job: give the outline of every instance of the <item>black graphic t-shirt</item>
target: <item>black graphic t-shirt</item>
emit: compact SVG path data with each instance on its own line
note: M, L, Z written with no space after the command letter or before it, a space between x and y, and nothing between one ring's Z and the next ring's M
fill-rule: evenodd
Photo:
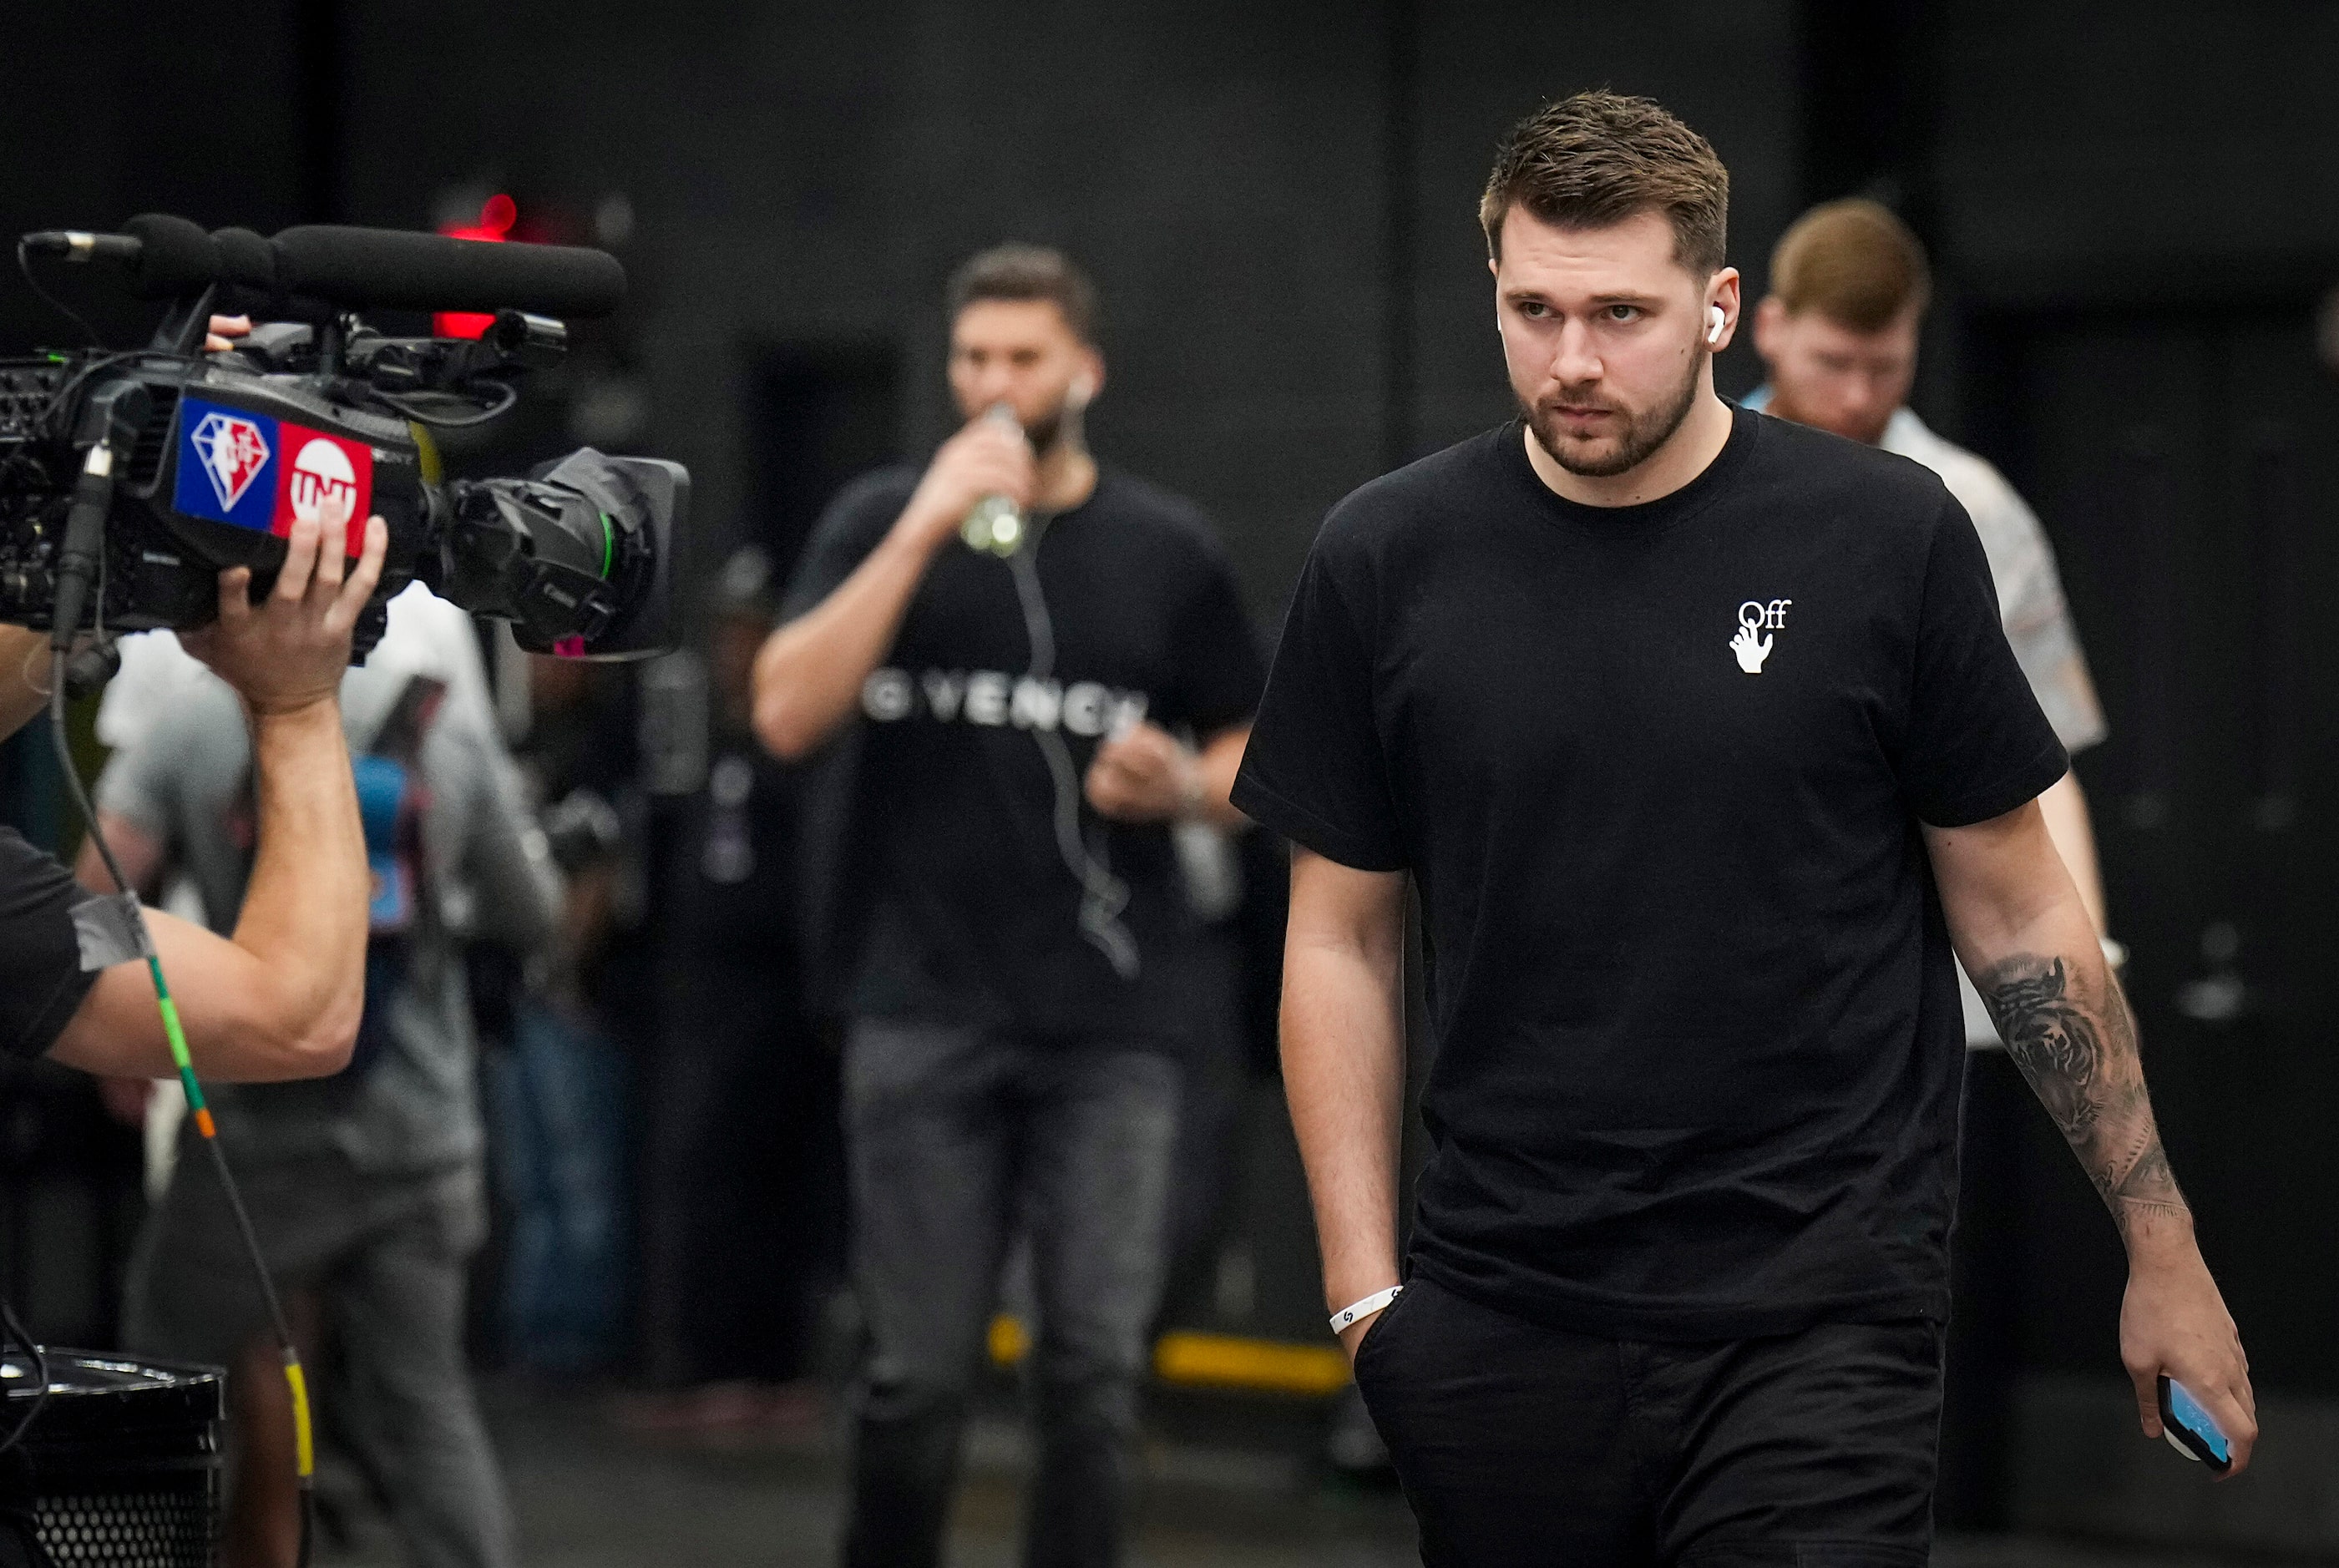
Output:
M1332 512L1304 570L1234 799L1249 814L1347 866L1413 872L1425 909L1434 1060L1423 1106L1434 1149L1420 1183L1411 1265L1461 1294L1566 1328L1627 1338L1698 1340L1793 1332L1817 1322L1944 1317L1964 1039L1951 954L1918 824L1965 825L2011 811L2056 782L2067 762L2003 636L1984 552L1968 518L1931 473L1900 458L1742 410L1722 454L1683 490L1639 508L1590 508L1558 498L1535 476L1515 422L1374 481Z
M841 1005L852 1013L1011 1027L1039 1038L1177 1049L1182 1042L1197 944L1167 825L1109 823L1089 807L1081 785L1099 745L1141 720L1203 742L1251 715L1264 666L1228 562L1196 509L1150 485L1108 469L1088 502L1052 519L1013 563L949 543L934 557L888 656L863 687L860 722L806 791L807 890L814 904L815 959L845 979ZM787 616L811 608L849 576L898 518L920 476L903 468L866 478L840 496L818 527L790 589ZM850 788L827 792L841 764L849 764ZM848 859L821 866L841 833Z
M46 1052L71 1021L96 978L95 971L84 971L74 912L88 896L61 863L29 845L14 829L0 827L0 1053L31 1058Z

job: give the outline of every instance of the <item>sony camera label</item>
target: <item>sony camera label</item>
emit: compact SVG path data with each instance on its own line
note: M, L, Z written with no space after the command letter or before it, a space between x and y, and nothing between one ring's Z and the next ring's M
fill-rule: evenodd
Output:
M343 533L346 555L360 555L370 507L373 458L370 447L272 417L189 397L183 403L180 424L181 451L173 505L181 512L287 537L295 521L315 519Z

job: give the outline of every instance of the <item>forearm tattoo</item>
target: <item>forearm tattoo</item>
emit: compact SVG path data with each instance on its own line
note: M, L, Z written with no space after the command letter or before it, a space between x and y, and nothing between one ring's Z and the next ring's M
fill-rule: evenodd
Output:
M2109 971L2075 978L2063 957L2020 954L2003 960L1977 979L1978 988L2012 1059L2071 1146L2110 1209L2125 1238L2157 1221L2185 1218L2189 1212L2163 1151L2143 1074L2132 1015Z

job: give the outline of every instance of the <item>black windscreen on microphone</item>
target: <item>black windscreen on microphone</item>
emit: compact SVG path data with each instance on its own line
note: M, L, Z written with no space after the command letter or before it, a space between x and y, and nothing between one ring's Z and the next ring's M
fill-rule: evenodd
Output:
M213 239L190 220L167 214L147 213L131 219L123 231L141 243L138 253L128 268L133 296L143 300L168 299L192 292L219 278L220 259Z
M231 227L216 231L211 237L218 256L217 281L232 289L269 297L276 293L274 251L269 240L251 230Z
M613 256L588 248L459 240L433 234L339 226L300 226L281 231L273 240L275 286L281 292L360 307L485 312L509 308L563 319L607 316L624 301L625 271Z

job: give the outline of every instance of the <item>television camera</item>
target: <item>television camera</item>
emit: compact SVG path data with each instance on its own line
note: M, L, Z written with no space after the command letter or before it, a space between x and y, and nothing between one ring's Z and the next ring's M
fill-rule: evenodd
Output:
M57 232L25 235L18 261L37 291L31 256L114 269L133 297L170 302L152 340L142 350L50 351L0 360L0 621L49 630L61 649L78 633L198 626L216 615L218 572L247 565L255 596L267 592L295 521L319 521L356 557L369 516L384 518L390 540L380 586L357 629L360 658L382 635L388 599L416 579L469 611L508 620L524 649L575 656L622 659L658 652L670 632L672 543L688 511L689 476L678 463L581 449L520 478L444 480L429 431L484 424L516 403L518 379L564 356L567 318L606 316L622 301L626 277L616 259L591 249L462 241L436 235L325 226L288 229L270 239L235 228L207 233L185 219L147 214L117 235ZM386 337L357 317L360 309L462 311L493 315L479 339ZM203 352L207 322L220 310L264 322L226 352Z

